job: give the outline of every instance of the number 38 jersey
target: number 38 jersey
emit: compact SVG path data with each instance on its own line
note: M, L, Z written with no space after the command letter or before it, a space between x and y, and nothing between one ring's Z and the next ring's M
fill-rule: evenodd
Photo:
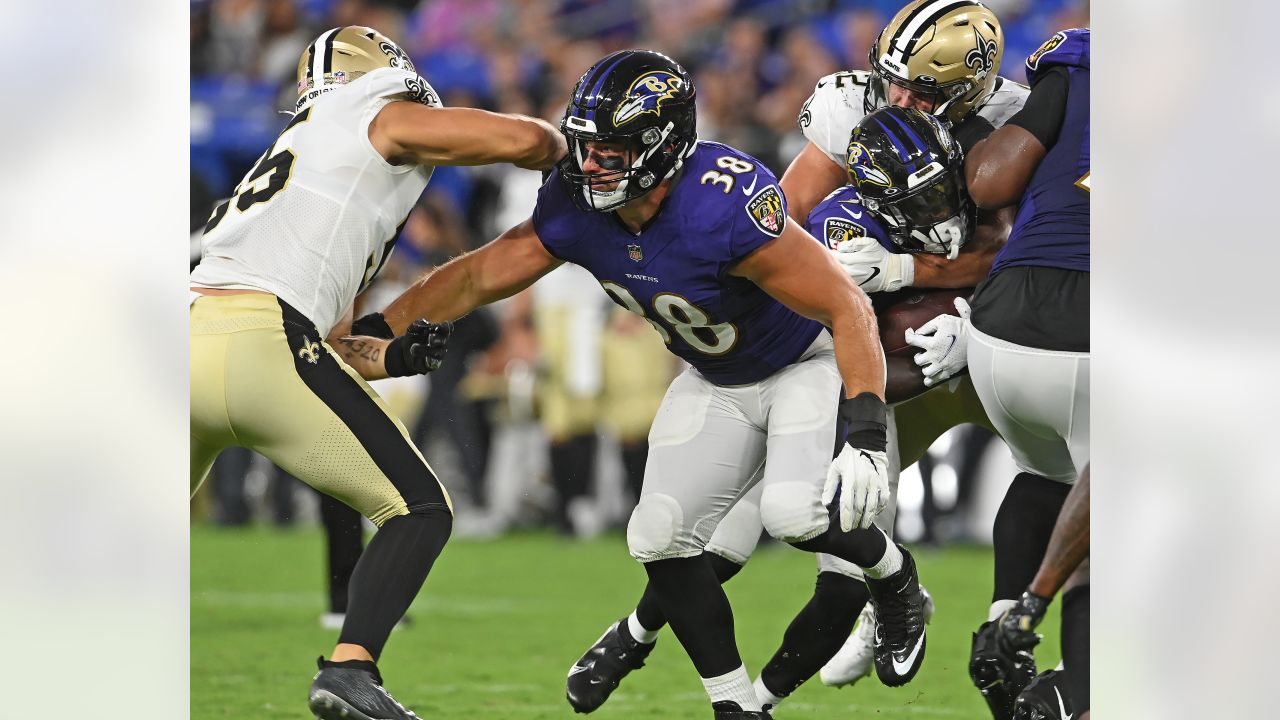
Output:
M279 137L236 188L233 196L215 209L202 236L201 261L191 275L191 284L198 287L256 289L275 294L307 317L322 334L327 334L359 292L365 288L388 259L399 230L427 184L433 168L416 165L391 166L375 149L368 138L368 125L384 106L396 100L410 100L437 107L440 103L431 87L415 73L395 68L382 68L366 74L348 85L321 95L288 123Z
M645 317L661 335L671 351L695 367L708 381L720 385L741 385L763 380L798 359L822 330L820 324L794 313L747 279L728 274L734 264L781 234L787 220L785 202L773 174L755 159L721 143L699 142L685 163L656 216L636 236L614 214L582 210L573 203L557 170L541 188L533 215L534 228L544 246L554 256L590 270L616 304Z

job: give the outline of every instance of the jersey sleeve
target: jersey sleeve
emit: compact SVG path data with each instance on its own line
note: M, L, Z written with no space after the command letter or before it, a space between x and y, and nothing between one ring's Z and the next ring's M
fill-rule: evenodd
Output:
M539 190L532 216L534 229L542 243L549 253L561 260L566 259L563 251L583 237L581 232L574 232L572 216L575 209L566 191L558 168L555 168Z
M417 102L432 107L444 107L438 95L427 81L414 72L398 68L381 68L367 74L363 79L366 102L405 100Z
M1090 30L1086 28L1075 28L1057 32L1026 59L1026 69L1028 82L1033 86L1042 74L1055 67L1063 67L1089 69L1090 63Z
M811 212L806 222L806 228L810 234L830 249L835 250L841 242L870 236L889 252L897 254L903 251L891 241L883 224L869 211L862 204L855 188L851 186L845 186L833 192Z
M799 128L807 140L819 148L837 165L843 167L850 134L854 126L864 115L862 103L867 84L867 74L863 72L841 72L823 77L816 85L813 93L803 106L798 121Z
M761 171L759 180L769 184L757 188L750 198L740 194L734 201L741 203L734 211L728 224L731 234L729 246L730 262L743 258L763 245L781 235L788 219L785 199L772 173Z

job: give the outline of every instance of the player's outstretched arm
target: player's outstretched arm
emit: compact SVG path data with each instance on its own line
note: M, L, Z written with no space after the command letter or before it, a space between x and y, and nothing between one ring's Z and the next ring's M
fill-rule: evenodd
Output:
M845 169L835 163L819 148L810 141L789 165L780 182L780 187L787 201L789 217L803 224L812 210L831 192L849 182Z
M478 307L514 295L561 264L540 242L530 218L479 249L462 255L423 276L388 306L382 314L392 331L398 334L403 333L415 319L425 319L438 323L457 319Z
M730 272L751 280L766 292L797 313L822 323L831 329L835 341L837 361L844 383L847 398L868 392L883 400L885 389L885 363L874 312L868 298L839 266L832 254L795 222L788 222L779 238L765 244L737 263Z
M548 169L567 152L564 137L555 127L540 119L514 114L500 114L472 108L439 108L406 101L387 104L369 124L369 138L375 149L390 162L398 164L447 165L479 165L502 162L509 162L523 168L538 170Z

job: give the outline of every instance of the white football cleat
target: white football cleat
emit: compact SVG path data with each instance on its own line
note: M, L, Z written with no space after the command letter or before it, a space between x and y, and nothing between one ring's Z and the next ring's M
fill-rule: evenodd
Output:
M856 627L839 651L821 668L819 675L823 684L832 687L841 687L855 683L871 674L874 664L874 642L877 620L873 604L868 602L860 614ZM926 623L930 622L934 613L934 603L926 588L920 587L925 597L924 618Z

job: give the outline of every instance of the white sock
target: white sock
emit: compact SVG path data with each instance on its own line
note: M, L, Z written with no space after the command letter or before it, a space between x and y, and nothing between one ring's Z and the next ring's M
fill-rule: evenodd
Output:
M635 640L644 644L650 644L656 641L659 632L649 630L642 625L638 619L634 610L627 620L627 626L630 633Z
M902 552L894 542L886 536L887 546L884 556L873 566L864 569L864 574L868 577L874 579L881 579L889 576L901 570L904 560Z
M701 678L712 703L724 700L735 701L743 710L754 711L760 711L762 707L754 689L750 678L743 665L723 675L710 678Z
M988 615L988 621L995 621L1009 609L1016 605L1018 601L1011 599L996 600L990 607Z
M755 694L762 705L770 705L775 708L782 702L784 698L774 695L767 687L764 683L762 677L756 680L754 684Z

